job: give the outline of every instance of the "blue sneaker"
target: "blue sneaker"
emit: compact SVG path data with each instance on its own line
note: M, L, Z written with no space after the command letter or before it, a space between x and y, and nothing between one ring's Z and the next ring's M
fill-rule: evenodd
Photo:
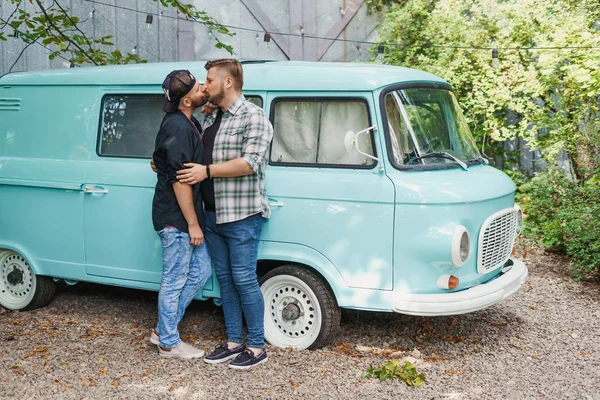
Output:
M233 349L228 348L227 344L223 344L216 347L214 351L208 355L203 358L206 363L213 364L222 363L227 361L236 357L246 349L246 345L242 344L237 347Z
M241 370L246 370L257 366L264 363L268 360L266 349L263 349L261 353L256 357L251 350L247 349L240 354L229 364L229 368Z

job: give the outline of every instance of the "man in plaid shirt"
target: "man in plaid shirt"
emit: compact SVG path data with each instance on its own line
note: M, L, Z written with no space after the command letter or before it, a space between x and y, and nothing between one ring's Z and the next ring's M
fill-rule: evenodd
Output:
M242 64L234 59L222 59L208 62L205 66L207 73L205 92L211 103L218 107L205 121L202 139L205 149L204 164L184 164L189 168L178 172L178 181L192 185L200 181L205 208L206 230L205 234L212 261L221 290L221 297L225 319L228 342L218 346L215 351L204 358L206 363L219 363L234 359L228 366L235 369L248 369L268 361L264 343L264 302L256 275L257 247L264 220L271 215L266 193L264 178L269 146L273 136L273 128L262 109L248 101L242 94L243 78ZM247 346L243 343L242 316L246 319L248 330Z

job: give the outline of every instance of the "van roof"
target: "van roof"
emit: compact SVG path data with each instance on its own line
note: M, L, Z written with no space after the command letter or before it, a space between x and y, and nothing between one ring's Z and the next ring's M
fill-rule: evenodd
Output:
M244 61L244 90L267 90L272 91L303 90L346 91L371 90L397 83L422 82L447 83L440 78L432 74L409 68L375 64L284 61ZM169 72L176 69L188 69L201 80L205 77L204 60L193 62L180 62L135 64L110 66L74 68L24 72L7 74L0 78L0 85L154 85L160 85Z

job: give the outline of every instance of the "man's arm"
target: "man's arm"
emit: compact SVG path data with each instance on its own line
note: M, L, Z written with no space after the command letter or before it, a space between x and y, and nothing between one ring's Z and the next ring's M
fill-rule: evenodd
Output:
M236 177L248 175L255 173L255 172L243 158L239 157L232 160L222 163L210 165L210 169L211 177L226 178ZM177 179L182 183L192 185L207 179L207 167L204 165L192 163L187 163L183 165L189 168L178 171L177 174Z
M193 200L192 187L188 185L178 182L173 183L173 188L180 208L188 225L188 230L190 237L190 243L193 245L200 245L204 243L204 236L199 224L195 210Z
M243 145L242 156L223 163L215 164L210 164L210 177L227 178L249 175L257 172L261 165L273 136L273 129L269 121L263 113L257 113L252 115L246 127L246 131ZM177 178L180 182L188 184L194 184L202 181L207 178L207 169L205 165L190 163L185 164L188 169L177 171Z

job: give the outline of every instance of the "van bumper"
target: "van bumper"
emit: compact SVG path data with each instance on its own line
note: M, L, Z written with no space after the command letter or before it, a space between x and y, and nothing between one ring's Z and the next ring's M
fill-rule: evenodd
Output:
M487 283L481 284L459 292L436 294L402 294L394 296L393 309L396 312L409 315L430 316L463 314L486 308L505 299L519 290L528 277L528 270L522 261L510 258L513 263L512 268L497 278Z

